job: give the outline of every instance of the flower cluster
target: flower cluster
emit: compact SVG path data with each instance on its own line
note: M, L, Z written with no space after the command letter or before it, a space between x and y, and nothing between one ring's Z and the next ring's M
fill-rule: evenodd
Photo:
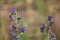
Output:
M10 40L20 40L20 38L21 32L25 33L26 32L26 28L24 27L20 27L20 23L19 23L21 19L22 21L22 17L17 15L16 9L11 9L10 12L11 14L9 16L10 21L12 21L13 25L12 23L12 31L11 29L9 33L11 33L9 34L13 36L14 37ZM14 22L15 23L13 23L13 22Z
M51 36L54 40L56 37L56 36L52 31L52 27L54 26L54 22L52 20L53 17L52 16L48 16L48 24L46 28L45 24L42 24L40 28L41 32L45 32L46 31L49 35L50 33L50 38Z
M54 26L54 22L52 22L52 18L54 18L52 16L48 16L49 26Z

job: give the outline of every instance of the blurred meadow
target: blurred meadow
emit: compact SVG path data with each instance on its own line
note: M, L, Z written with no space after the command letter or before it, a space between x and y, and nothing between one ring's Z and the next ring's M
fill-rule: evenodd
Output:
M10 22L8 17L9 17L10 12L9 11L10 9L15 8L17 11L17 13L20 13L21 10L23 15L23 21L25 22L22 23L26 28L27 31L25 31L27 32L22 35L21 36L22 40L47 40L46 37L46 36L41 35L44 34L40 32L40 27L41 23L47 24L47 18L50 14L51 15L55 18L53 19L55 23L53 30L53 31L56 35L57 39L55 40L60 40L60 30L59 32L60 28L60 17L59 19L60 15L60 0L0 0L0 40L10 40L11 36L10 34L9 36L9 30L13 29L11 28L11 24L13 23Z

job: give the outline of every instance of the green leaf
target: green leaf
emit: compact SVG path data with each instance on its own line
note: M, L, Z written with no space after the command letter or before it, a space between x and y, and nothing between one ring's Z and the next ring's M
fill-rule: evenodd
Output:
M25 33L21 35L22 40L28 40L28 37L26 33Z

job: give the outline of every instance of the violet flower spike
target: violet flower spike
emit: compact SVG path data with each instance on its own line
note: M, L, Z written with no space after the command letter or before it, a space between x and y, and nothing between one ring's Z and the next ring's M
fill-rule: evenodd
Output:
M53 17L52 16L48 16L48 19L50 22Z

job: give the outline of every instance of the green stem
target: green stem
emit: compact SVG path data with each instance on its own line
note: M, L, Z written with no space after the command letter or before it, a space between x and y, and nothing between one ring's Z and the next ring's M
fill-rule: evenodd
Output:
M16 11L15 20L17 27L17 31L19 31L18 28L19 26L17 18L18 18L17 12ZM20 34L18 32L17 37L20 38Z

